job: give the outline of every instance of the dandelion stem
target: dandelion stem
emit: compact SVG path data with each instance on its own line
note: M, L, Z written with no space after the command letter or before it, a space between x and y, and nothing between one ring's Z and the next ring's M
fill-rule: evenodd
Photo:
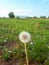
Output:
M29 65L28 61L28 57L27 52L26 43L24 44L25 48L26 57L26 61L27 65Z

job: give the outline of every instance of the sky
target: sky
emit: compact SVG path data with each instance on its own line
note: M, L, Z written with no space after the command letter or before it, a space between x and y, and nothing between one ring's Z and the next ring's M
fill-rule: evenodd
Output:
M8 13L11 12L15 12L13 13L17 16L31 16L29 17L37 16L38 17L43 16L47 16L48 18L49 14L49 0L0 0L0 17L8 17Z

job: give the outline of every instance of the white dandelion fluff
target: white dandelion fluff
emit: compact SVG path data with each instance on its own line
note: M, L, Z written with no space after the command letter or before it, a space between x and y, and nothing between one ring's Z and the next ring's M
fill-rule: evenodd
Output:
M8 51L10 53L13 51Z
M32 45L33 45L33 42L29 43Z
M24 43L28 43L30 41L31 37L29 33L25 31L24 31L20 33L19 36L20 41Z
M5 42L7 42L6 38L4 41Z

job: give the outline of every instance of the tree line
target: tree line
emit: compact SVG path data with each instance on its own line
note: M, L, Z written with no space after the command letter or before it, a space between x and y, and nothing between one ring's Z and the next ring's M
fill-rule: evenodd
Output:
M9 18L15 18L14 12L11 12L8 14ZM39 18L35 16L33 17L25 17L28 18ZM48 18L45 16L40 16L40 18ZM19 16L16 17L19 18ZM49 19L49 16L48 17Z

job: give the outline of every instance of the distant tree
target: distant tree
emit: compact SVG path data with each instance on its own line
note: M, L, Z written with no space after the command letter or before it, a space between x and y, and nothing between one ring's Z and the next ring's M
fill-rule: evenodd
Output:
M30 17L25 17L28 18Z
M35 15L33 18L37 18Z
M46 18L46 16L42 16L39 18Z
M15 18L15 16L13 12L11 12L8 14L9 18Z
M28 18L33 18L31 17L25 17Z
M18 18L19 18L19 16L15 17Z
M49 16L48 17L49 19Z

